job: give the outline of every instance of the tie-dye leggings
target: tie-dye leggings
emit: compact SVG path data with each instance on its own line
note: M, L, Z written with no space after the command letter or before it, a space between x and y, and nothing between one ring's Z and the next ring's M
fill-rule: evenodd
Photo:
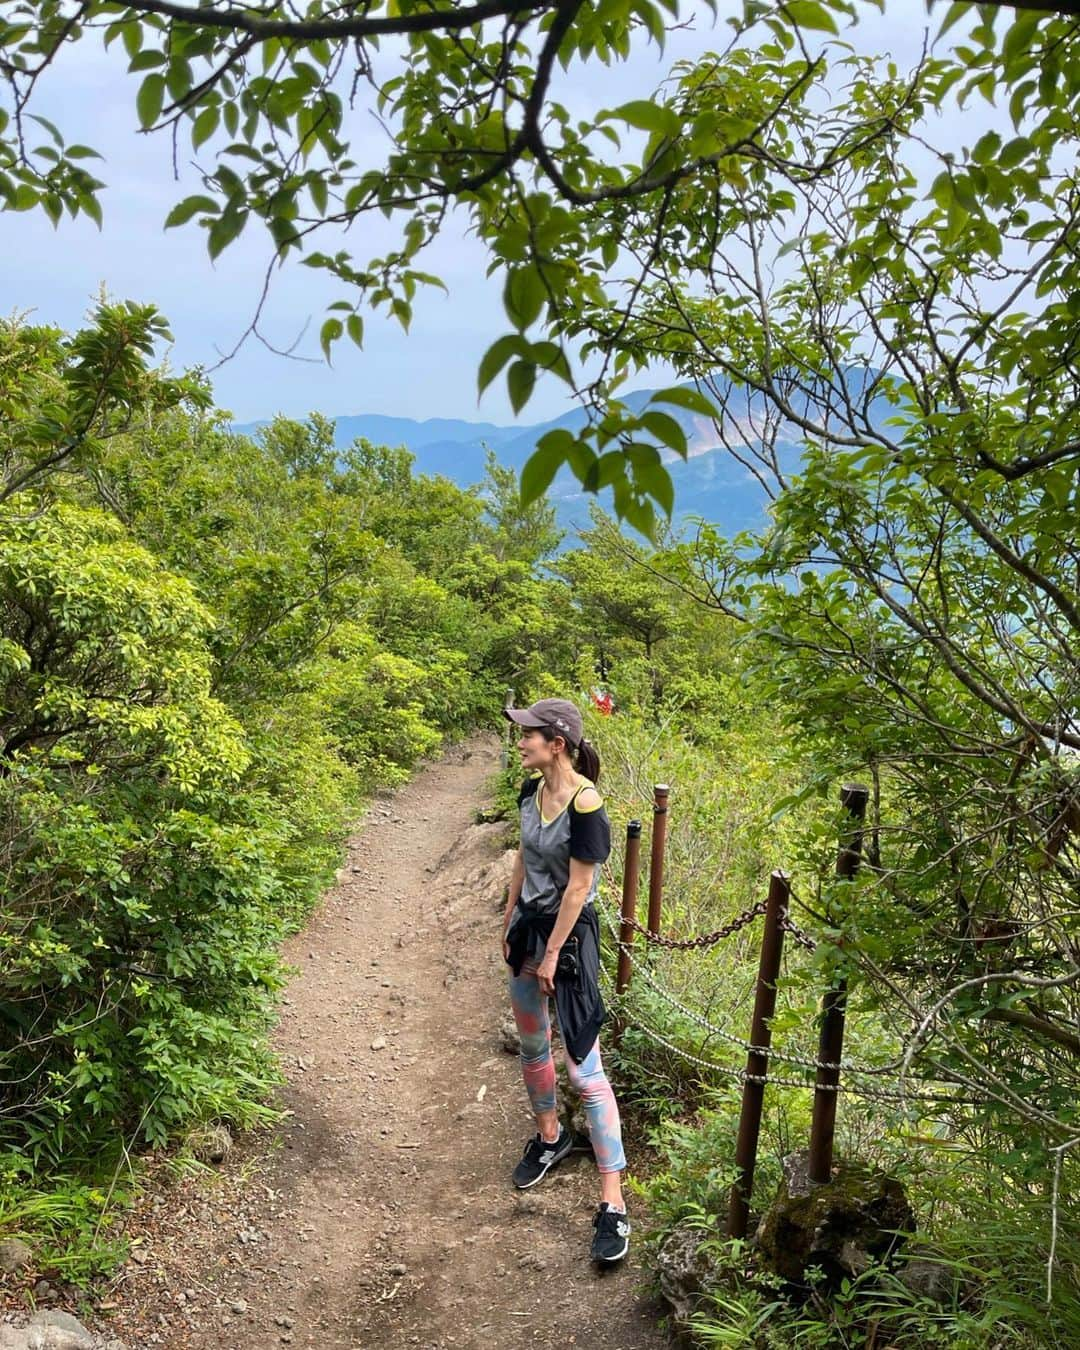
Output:
M535 963L526 960L517 976L511 975L509 981L511 1004L521 1043L520 1058L525 1084L534 1113L556 1108L556 1074L551 1048L551 1027L547 997L540 994ZM575 1064L571 1056L564 1054L569 1080L581 1097L587 1116L591 1141L599 1172L620 1172L626 1167L618 1108L613 1091L603 1068L598 1038L581 1064Z

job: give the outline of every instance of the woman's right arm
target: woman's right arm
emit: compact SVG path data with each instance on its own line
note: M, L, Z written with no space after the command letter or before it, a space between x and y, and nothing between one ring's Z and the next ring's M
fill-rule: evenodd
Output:
M504 913L503 936L503 949L504 959L509 959L509 951L506 935L514 909L521 892L524 880L524 863L520 846L514 860L509 884L507 904Z

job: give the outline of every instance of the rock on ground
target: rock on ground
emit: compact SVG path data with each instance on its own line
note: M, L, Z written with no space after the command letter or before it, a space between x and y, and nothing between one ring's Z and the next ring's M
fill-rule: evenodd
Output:
M668 1231L655 1257L655 1265L661 1296L668 1305L677 1326L684 1328L688 1326L692 1315L699 1310L705 1294L716 1285L716 1271L715 1262L706 1245L706 1240L710 1235L707 1231L689 1224L679 1224Z
M901 1182L883 1173L845 1160L838 1165L830 1182L817 1184L809 1179L807 1153L799 1152L784 1160L784 1178L777 1196L763 1216L756 1234L757 1255L762 1266L794 1284L802 1284L809 1269L821 1270L829 1278L859 1275L873 1263L890 1255L903 1240L903 1234L915 1231L915 1217Z
M33 1257L32 1249L24 1242L14 1237L0 1242L0 1273L13 1274L31 1265Z
M34 1313L27 1324L19 1326L10 1324L0 1325L0 1350L124 1350L122 1342L93 1334L72 1315L62 1310L43 1310Z

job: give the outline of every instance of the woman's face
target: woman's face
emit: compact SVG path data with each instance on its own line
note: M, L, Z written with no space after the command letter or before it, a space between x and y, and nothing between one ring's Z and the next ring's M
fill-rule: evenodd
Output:
M552 763L560 752L565 749L565 743L560 736L551 741L547 741L539 729L523 729L517 745L520 754L523 769L541 770Z

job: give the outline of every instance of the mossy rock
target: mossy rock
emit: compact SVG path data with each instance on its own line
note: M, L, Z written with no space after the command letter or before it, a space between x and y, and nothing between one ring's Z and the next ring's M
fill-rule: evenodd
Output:
M784 1161L784 1178L776 1199L762 1217L756 1236L759 1263L793 1285L805 1286L810 1272L817 1271L831 1282L858 1275L871 1265L887 1259L916 1227L914 1215L904 1187L897 1179L855 1162L840 1162L830 1182L818 1184L809 1180L807 1153L793 1154Z
M208 1164L221 1164L231 1151L233 1141L231 1133L226 1126L218 1124L205 1126L194 1130L188 1135L187 1146L198 1161Z

